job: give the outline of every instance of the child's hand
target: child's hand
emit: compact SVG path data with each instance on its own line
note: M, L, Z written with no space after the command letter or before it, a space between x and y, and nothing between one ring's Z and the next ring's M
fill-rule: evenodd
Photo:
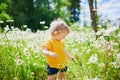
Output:
M76 62L76 58L73 56L71 56L71 59L75 62Z
M57 54L53 52L50 52L49 54L52 58L56 58L57 56Z

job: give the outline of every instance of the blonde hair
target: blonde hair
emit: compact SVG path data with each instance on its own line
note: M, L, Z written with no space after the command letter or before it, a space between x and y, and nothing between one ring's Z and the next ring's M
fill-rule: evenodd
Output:
M51 35L55 33L61 32L62 31L66 31L64 32L70 33L70 30L68 26L62 19L59 18L51 22L49 30L50 30Z

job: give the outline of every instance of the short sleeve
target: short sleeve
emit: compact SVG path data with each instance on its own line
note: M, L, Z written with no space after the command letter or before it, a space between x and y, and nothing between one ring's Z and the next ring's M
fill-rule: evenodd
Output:
M50 40L46 41L48 42L45 42L42 48L45 49L43 48L48 48L48 50L51 50L52 44Z

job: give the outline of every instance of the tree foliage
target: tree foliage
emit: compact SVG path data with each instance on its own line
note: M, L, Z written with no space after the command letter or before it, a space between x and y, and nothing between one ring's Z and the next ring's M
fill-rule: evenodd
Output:
M0 31L2 31L4 27L5 27L7 22L5 21L11 19L13 18L7 13L6 12L7 6L8 8L7 4L6 4L1 1L0 2Z
M55 19L57 18L61 18L65 20L69 25L70 21L77 21L79 20L78 16L79 17L80 10L79 6L80 0L75 0L75 2L72 0L68 1L70 0L1 0L0 4L1 3L2 3L6 4L0 7L0 12L2 8L3 11L4 9L4 13L2 14L2 18L3 16L4 18L3 14L6 15L5 13L7 13L13 18L7 18L3 19L3 18L1 20L13 19L14 21L14 26L17 27L21 28L22 25L26 25L33 30L41 29L45 29L42 27L44 26L40 24L41 21L45 21L45 26L49 26L50 22ZM71 15L73 15L75 16L70 18Z
M68 8L70 12L71 16L70 19L73 23L74 22L81 20L79 19L80 11L80 6L81 0L69 0L71 4Z

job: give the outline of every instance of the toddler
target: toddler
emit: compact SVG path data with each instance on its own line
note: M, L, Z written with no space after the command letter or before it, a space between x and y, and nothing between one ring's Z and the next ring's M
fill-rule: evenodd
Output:
M56 19L58 20L55 20L51 22L49 30L50 30L51 37L48 41L47 40L43 46L42 51L42 52L46 57L47 61L47 65L46 69L48 76L47 80L54 80L56 79L56 75L57 73L59 74L58 78L60 79L58 80L64 80L65 78L65 72L67 71L67 67L66 65L67 61L67 57L74 60L74 57L69 54L68 53L65 48L64 42L62 41L70 32L70 30L66 23L61 19Z

